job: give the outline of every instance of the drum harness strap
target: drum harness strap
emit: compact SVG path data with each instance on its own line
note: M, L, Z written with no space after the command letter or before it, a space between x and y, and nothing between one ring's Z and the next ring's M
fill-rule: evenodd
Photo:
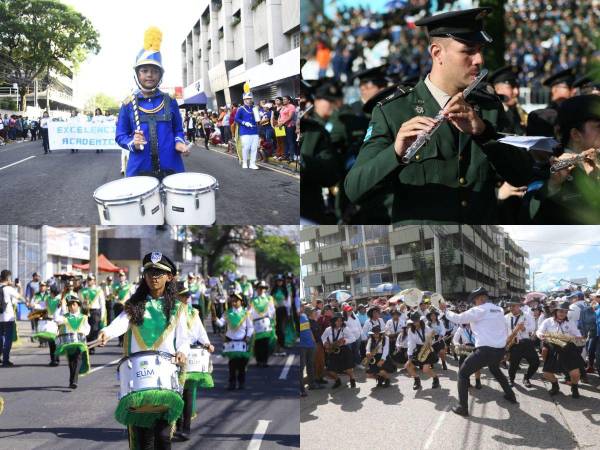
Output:
M161 170L158 149L157 122L171 122L170 98L168 94L163 94L163 101L164 105L162 114L146 114L140 115L140 122L144 123L148 123L150 138L152 169L152 174L160 180L169 174Z

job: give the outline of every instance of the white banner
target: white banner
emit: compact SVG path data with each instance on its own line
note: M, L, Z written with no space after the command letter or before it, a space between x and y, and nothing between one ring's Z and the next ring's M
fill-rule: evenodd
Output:
M67 149L86 149L90 150L103 149L121 149L115 141L116 122L113 118L89 121L78 118L74 118L67 121L52 121L48 123L49 138L50 150Z

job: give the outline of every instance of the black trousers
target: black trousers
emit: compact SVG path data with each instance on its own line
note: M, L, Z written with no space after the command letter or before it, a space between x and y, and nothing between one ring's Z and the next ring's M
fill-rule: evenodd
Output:
M192 408L193 404L193 398L192 398L194 390L192 389L184 388L183 393L184 406L182 415L177 421L176 425L178 431L182 431L186 433L190 433L191 425L191 418L193 414Z
M68 361L70 374L69 381L70 384L74 383L76 384L78 379L79 371L81 367L82 361L81 350L77 350L68 355Z
M509 379L514 380L516 374L519 368L520 361L524 358L528 363L529 367L524 378L529 379L536 373L540 363L538 355L535 349L535 345L533 341L529 339L524 339L513 345L510 350L509 359Z
M45 152L49 151L49 140L48 129L46 128L41 128L42 137L43 143L43 148Z
M90 309L89 312L88 322L90 326L90 332L87 338L88 342L91 341L96 340L98 336L100 328L101 310L97 309Z
M278 343L280 347L284 347L285 341L285 331L288 319L287 309L284 305L276 308L276 334Z
M255 341L254 346L255 356L257 363L267 363L268 359L269 341L271 340L268 338L262 338L264 339L259 339Z
M55 362L59 362L59 357L56 355L55 354L56 348L56 344L54 340L50 340L48 341L49 345L49 350L51 361L52 362L57 361Z
M157 420L152 428L146 428L134 426L129 427L132 432L140 450L171 450L171 426L167 421L160 419L162 420Z
M229 360L229 384L231 385L235 384L237 378L238 386L243 386L245 383L246 370L246 366L249 360L245 358L234 358Z
M469 377L478 370L487 366L494 377L500 384L506 395L510 396L514 398L514 394L505 375L500 370L499 365L505 353L505 348L482 347L478 347L467 357L458 373L458 392L460 405L466 410L468 410L468 389Z

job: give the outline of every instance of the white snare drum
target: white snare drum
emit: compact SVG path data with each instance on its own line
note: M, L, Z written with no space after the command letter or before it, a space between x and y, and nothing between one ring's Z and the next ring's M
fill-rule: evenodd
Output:
M86 335L82 333L68 333L64 334L61 334L56 337L56 343L58 347L65 344L78 343L86 343Z
M271 323L270 319L267 317L265 317L260 319L256 319L253 323L255 332L258 333L267 332L272 330Z
M112 181L99 187L92 195L97 204L101 224L106 225L164 225L164 213L160 195L160 183L156 178L144 176L130 177Z
M182 393L183 389L178 380L179 369L177 365L173 362L174 356L167 353L155 351L143 351L134 353L127 357L122 358L117 367L117 378L120 384L119 399L132 392L142 391L151 389L160 390L170 390Z
M189 172L187 173L179 173L165 177L162 182L162 187L165 194L165 220L168 225L210 225L214 223L216 219L215 206L215 192L219 186L217 180L211 176L206 174Z
M44 332L57 334L58 332L58 326L56 322L52 320L39 320L38 323L38 332L40 333Z
M212 363L210 360L210 354L208 350L202 347L191 347L187 359L187 372L193 372L212 373L213 370Z
M240 341L230 341L224 343L223 352L246 352L247 350L247 346L246 342Z

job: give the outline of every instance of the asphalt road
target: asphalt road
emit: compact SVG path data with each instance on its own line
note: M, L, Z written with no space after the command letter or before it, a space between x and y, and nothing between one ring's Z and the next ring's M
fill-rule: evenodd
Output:
M72 153L68 150L57 150L48 155L44 155L41 141L31 142L27 141L0 147L0 207L2 224L53 225L84 225L99 223L97 208L92 196L95 189L108 182L120 178L120 151L110 150L98 154L89 150ZM263 166L258 170L242 170L236 158L214 151L209 151L196 145L184 161L187 172L198 172L210 174L218 180L220 187L216 194L216 220L218 224L299 224L299 182L297 176L280 171L270 170Z
M522 387L522 372L517 375L515 392L520 405L513 405L504 400L500 386L485 369L482 375L482 390L471 388L469 393L470 417L464 418L448 410L457 403L456 375L457 365L451 357L448 372L439 370L441 389L431 390L431 379L422 376L423 390L416 393L412 389L412 380L404 373L394 375L391 388L374 388L376 380L365 379L363 370L359 372L357 388L341 387L335 390L328 388L309 392L309 396L301 400L301 432L303 449L339 448L366 449L399 449L488 450L521 448L534 449L599 449L600 438L600 392L597 388L600 381L596 375L589 375L591 384L583 384L580 388L581 399L570 398L570 388L561 383L561 393L553 401L546 391L550 386L541 381L540 372L532 381L533 389Z
M79 386L75 391L68 388L68 368L65 358L61 357L61 366L49 367L48 349L30 345L25 336L24 344L12 352L11 359L18 366L10 369L0 368L0 394L5 400L4 412L0 417L0 449L66 449L127 449L127 433L125 427L118 423L113 416L117 403L116 361L121 357L121 349L111 342L91 356L93 372L79 379ZM258 369L252 359L248 367L245 391L227 391L227 359L213 356L215 388L198 392L197 407L198 415L192 422L191 441L172 444L174 449L204 448L230 450L248 448L258 436L259 425L267 428L258 448L275 450L300 446L298 395L298 355L294 352L285 357L270 357L270 368ZM220 338L208 333L211 341L220 352ZM19 330L27 330L30 324L22 322Z

